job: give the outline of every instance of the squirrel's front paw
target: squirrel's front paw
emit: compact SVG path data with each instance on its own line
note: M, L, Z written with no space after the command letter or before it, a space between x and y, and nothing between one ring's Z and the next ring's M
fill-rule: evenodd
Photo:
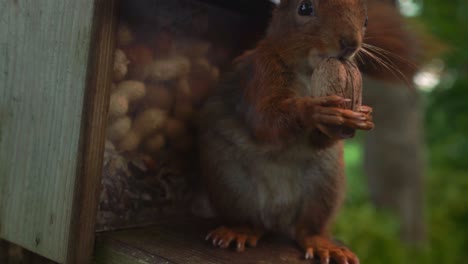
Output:
M371 107L363 105L358 108L358 112L364 114L366 119L365 121L367 126L366 127L366 128L362 130L372 130L374 127L375 126L373 122L373 115L372 117L373 110Z
M339 96L330 96L306 98L303 104L301 118L304 125L310 128L315 128L331 138L343 139L354 136L354 130L370 130L375 126L372 122L372 108L366 106L362 106L356 111L341 108L341 105L349 100Z

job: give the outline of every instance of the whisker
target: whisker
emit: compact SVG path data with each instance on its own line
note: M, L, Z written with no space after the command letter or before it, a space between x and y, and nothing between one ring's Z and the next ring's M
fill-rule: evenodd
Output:
M381 62L386 62L388 66L392 66L390 67L395 70L395 72L399 73L399 74L409 86L412 86L411 82L410 82L402 72L389 57L384 54L384 50L385 52L386 50L376 47L377 46L367 45L371 48L375 48L374 49L370 49L370 51L374 51L376 54L374 55L379 55L383 58L379 58L383 61ZM397 56L401 60L408 63L415 68L417 67L416 65L409 61L405 60L402 57L387 51L388 54L389 52L389 55Z
M382 52L379 52L379 50L375 49L368 48L369 51L372 51L376 53L373 55L380 56L379 58L383 61L385 61L390 67L390 65L394 67L392 68L398 69L398 68L392 60L386 55Z
M363 47L362 49L363 55L366 55L382 66L384 67L392 73L395 77L400 78L405 81L405 83L411 87L413 87L411 83L399 69L386 57L384 55L380 54L378 54L385 57L383 58L379 57L375 54L372 53L371 50L367 50L367 49ZM389 60L389 62L385 61Z
M364 64L364 61L362 57L361 58L360 50L356 53L355 57L356 55L356 61L359 63Z
M364 65L366 62L364 58L364 55L368 57L372 58L372 60L369 61L372 65L374 68L378 68L378 65L375 64L376 61L373 60L372 56L368 54L366 54L365 50L364 52L364 48L361 48L359 52L362 59L363 59L362 62Z
M381 64L381 65L385 67L389 70L393 72L394 71L400 71L393 66L395 65L391 65L388 63L383 59L379 57L374 54L372 54L369 50L363 49L364 54L366 54L377 62Z
M414 62L399 55L389 51L373 45L365 43L363 43L363 46L378 53L384 53L390 56L392 56L402 61L407 63L416 68L417 68L417 66Z

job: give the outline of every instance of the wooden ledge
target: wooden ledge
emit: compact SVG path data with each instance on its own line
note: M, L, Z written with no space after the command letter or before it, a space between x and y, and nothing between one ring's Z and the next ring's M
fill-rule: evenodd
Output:
M302 252L293 241L281 237L267 236L260 241L257 248L247 248L245 252L238 253L231 249L226 250L214 248L204 240L206 233L216 226L214 223L198 219L170 221L144 228L98 234L95 263L130 264L221 264L301 264L313 262L304 260Z

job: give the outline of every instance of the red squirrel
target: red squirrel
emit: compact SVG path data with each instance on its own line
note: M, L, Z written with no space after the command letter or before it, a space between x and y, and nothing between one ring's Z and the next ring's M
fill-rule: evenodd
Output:
M343 199L345 183L342 140L353 136L345 133L331 135L320 128L339 125L361 130L373 129L372 108L363 105L356 112L337 107L348 99L337 96L312 97L310 77L319 61L325 58L334 58L344 61L353 61L362 47L368 22L367 9L364 0L281 0L275 10L265 37L257 45L255 49L246 53L235 61L233 71L225 75L219 84L218 91L205 102L200 114L199 141L203 183L215 213L226 224L208 233L207 238L215 246L226 248L234 243L240 252L247 246L255 246L265 232L275 232L287 235L294 239L304 251L306 259L319 258L322 263L328 263L331 259L340 264L348 263L353 264L360 263L352 251L334 242L329 235L330 222Z

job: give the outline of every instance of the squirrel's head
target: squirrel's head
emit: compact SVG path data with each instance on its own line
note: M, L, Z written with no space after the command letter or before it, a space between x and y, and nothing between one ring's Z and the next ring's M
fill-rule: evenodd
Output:
M268 35L280 42L282 42L282 46L291 53L311 59L317 58L334 57L344 60L352 59L353 57L361 47L367 24L367 12L364 0L281 0L274 13L269 30Z

